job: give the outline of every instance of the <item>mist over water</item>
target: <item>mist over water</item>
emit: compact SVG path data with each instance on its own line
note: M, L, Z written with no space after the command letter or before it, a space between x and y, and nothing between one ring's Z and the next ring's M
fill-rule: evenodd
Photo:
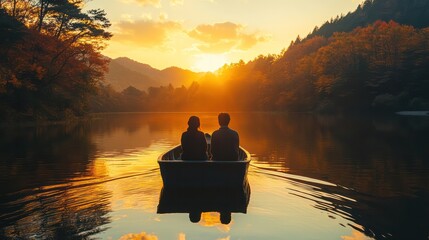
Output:
M221 224L219 213L213 212L203 213L199 223L191 223L186 213L157 214L162 182L157 162L158 156L180 142L180 135L187 127L186 123L190 115L200 116L202 131L211 133L218 128L217 113L138 113L128 114L96 115L91 121L71 126L55 125L51 126L0 128L0 239L135 239L139 237L149 239L388 239L427 239L429 235L429 150L429 118L400 116L372 117L319 116L308 114L253 113L231 113L231 127L240 133L240 144L254 156L248 174L251 191L247 214L233 213L231 224Z

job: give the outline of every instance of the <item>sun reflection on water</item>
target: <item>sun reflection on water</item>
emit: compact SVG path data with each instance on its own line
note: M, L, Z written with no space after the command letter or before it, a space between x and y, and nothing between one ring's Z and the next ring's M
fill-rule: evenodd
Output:
M201 214L201 220L199 223L199 225L206 227L214 227L218 229L219 231L227 233L228 232L231 230L231 227L233 223L232 221L228 224L222 224L220 218L220 213L216 212L205 212Z
M145 211L155 211L158 203L158 194L162 186L162 181L158 173L158 165L156 160L161 153L167 150L169 146L163 143L154 143L148 147L143 149L135 149L126 153L102 155L94 161L94 165L97 172L107 173L110 178L114 178L121 181L109 181L104 184L112 193L111 199L110 199L112 208L114 211L126 209L141 209Z
M119 240L158 240L158 237L156 235L148 234L146 232L142 232L138 234L130 233L125 235L119 238Z
M373 238L368 237L361 232L356 230L353 230L350 236L342 236L341 239L344 240L373 240Z

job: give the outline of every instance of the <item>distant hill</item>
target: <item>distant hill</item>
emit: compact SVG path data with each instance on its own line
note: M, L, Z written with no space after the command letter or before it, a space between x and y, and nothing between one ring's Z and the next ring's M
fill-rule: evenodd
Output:
M413 26L417 28L422 28L429 27L429 0L365 0L354 12L350 12L344 16L338 16L328 21L320 27L316 27L311 34L306 37L309 38L319 35L320 36L328 37L332 36L334 32L349 32L358 27L364 27L378 20L386 21L387 22L392 20L400 24Z
M106 83L111 85L116 91L121 91L131 86L141 90L145 90L150 87L154 87L165 86L171 84L173 87L188 86L193 82L199 80L206 73L197 73L176 67L170 67L163 70L159 70L150 66L150 65L138 62L134 60L124 57L120 57L110 61L108 73L106 75Z

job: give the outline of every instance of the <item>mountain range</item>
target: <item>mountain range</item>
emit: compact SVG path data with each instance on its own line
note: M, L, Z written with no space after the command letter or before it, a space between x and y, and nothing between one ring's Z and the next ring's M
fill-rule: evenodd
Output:
M171 67L161 70L154 68L147 64L141 63L126 57L121 57L114 59L110 59L109 68L105 78L105 83L110 85L117 91L121 91L131 86L141 90L145 90L152 87L166 86L170 84L174 87L189 86L192 82L197 81L207 73L201 72L195 72L175 67Z

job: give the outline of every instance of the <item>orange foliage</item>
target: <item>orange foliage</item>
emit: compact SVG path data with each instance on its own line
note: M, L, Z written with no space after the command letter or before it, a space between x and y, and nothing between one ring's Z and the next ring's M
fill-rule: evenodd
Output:
M66 112L78 115L85 113L87 97L95 92L106 71L107 60L100 54L103 44L103 40L110 38L111 34L103 30L110 25L103 12L99 10L92 10L87 14L81 13L82 1L58 2L44 0L41 6L29 1L19 2L18 6L6 1L0 10L0 16L3 23L9 27L0 28L1 33L7 33L10 38L0 42L0 52L2 56L0 71L0 97L3 103L0 107L2 111L11 111L19 115L23 114L32 118L46 118L53 119L63 118ZM46 11L43 16L37 15L37 10Z

